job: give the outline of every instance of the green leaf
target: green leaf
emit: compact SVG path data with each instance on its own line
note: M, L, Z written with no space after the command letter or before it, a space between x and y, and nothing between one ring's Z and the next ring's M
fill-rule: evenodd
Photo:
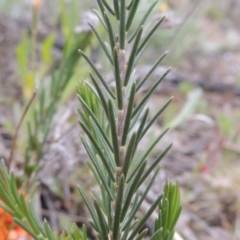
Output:
M154 233L150 239L151 240L163 240L162 235L162 233L163 229L161 228L159 229Z
M47 221L46 220L45 218L44 221L44 228L48 239L51 240L55 240L56 238L56 237L52 231Z
M78 186L78 190L80 193L85 203L86 204L89 211L93 219L95 225L98 231L100 230L100 225L95 211L90 201L86 195L83 190L80 186Z
M28 233L35 239L37 240L41 240L43 239L36 234L34 233L36 232L32 231L32 229L25 224L19 219L14 217L14 221L22 228Z
M113 200L113 196L107 182L107 178L105 173L103 172L101 168L98 160L97 157L95 157L93 152L92 151L90 147L84 139L82 139L83 144L88 154L92 161L92 163L95 169L98 178L101 179L103 185L106 191L109 195L110 199Z
M167 53L166 51L162 56L160 56L158 60L157 60L149 71L146 75L139 83L137 86L136 91L139 91L142 86L148 79L159 64L165 57L166 57Z
M117 95L118 105L118 109L121 110L123 109L123 105L122 90L121 76L119 62L119 58L117 48L115 47L113 51L114 63L114 70L116 87Z
M84 131L85 132L96 149L96 150L102 161L102 162L104 165L108 173L112 180L113 181L115 181L115 179L111 169L101 149L91 133L85 125L81 122L80 123L80 124Z
M135 152L137 148L137 146L141 139L142 133L143 130L148 117L149 111L149 109L147 108L143 116L137 131L137 135L135 144L134 149L134 155L135 153Z
M125 146L127 139L129 131L129 129L131 121L133 109L134 104L134 100L135 94L136 85L137 84L133 83L131 91L130 96L128 103L126 115L124 125L122 137L122 141L121 142L122 146Z
M100 36L95 28L89 23L89 25L97 38L101 46L104 51L105 54L109 60L112 65L113 65L113 60L110 54L109 53L109 52L104 42Z
M138 7L140 0L134 0L130 8L130 10L128 14L128 17L126 25L126 31L128 31L131 26L132 23Z
M143 230L136 238L133 239L136 240L142 240L146 235L148 231L148 229Z
M115 16L115 12L114 11L107 2L106 0L102 0L103 3L108 11L114 16Z
M149 111L149 109L146 109L146 110L141 121L137 131L136 134L136 139L134 145L132 147L132 158L136 157L135 156L135 153L137 149L138 143L139 143L143 128L144 128L148 115ZM144 159L140 159L142 160L136 162L135 165L135 173L136 173L141 164ZM130 178L126 181L129 182L131 178Z
M155 232L158 233L160 228L161 230L161 239L166 240L172 240L172 238L174 234L174 228L177 221L179 217L181 211L180 198L180 194L179 187L178 183L174 184L172 182L168 181L167 182L164 187L163 195L163 199L160 201L159 206L159 212L158 217L155 222Z
M137 51L137 53L138 55L141 51L147 44L152 35L153 35L162 22L164 21L165 17L164 15L155 25L150 31L147 36L146 36L144 40L140 46Z
M82 50L79 50L79 52L89 64L94 71L96 75L97 75L99 79L107 91L111 96L111 98L112 96L114 100L115 98L115 97L111 90L110 89L102 76L98 70L95 65Z
M162 199L162 195L160 195L151 206L150 208L141 220L140 220L135 228L128 239L133 239L140 230L145 223L151 215L161 200Z
M104 109L106 116L108 116L108 108L106 100L103 94L103 92L99 86L99 85L93 75L90 73L90 77L92 81L92 82L94 85L98 94L100 99L101 99L101 103Z
M26 31L24 31L22 35L21 41L16 48L16 50L15 50L17 62L19 66L21 73L22 74L24 75L27 71L28 70L28 66L29 42L28 36Z
M138 184L139 184L138 187L142 184L149 175L158 164L167 153L170 149L171 149L172 145L171 143L169 146L165 148L165 149L155 160L144 174L140 180Z
M108 233L109 231L107 223L101 209L100 208L97 202L95 201L94 200L94 205L97 213L100 226L100 232L103 238L101 239L104 240L108 240Z
M145 161L143 162L142 162L141 166L138 171L136 175L132 181L128 186L127 193L124 194L126 195L125 198L122 213L121 218L121 222L122 222L128 210L132 197L138 188L138 184L146 166L146 161Z
M132 73L135 60L137 53L138 46L140 41L143 30L143 26L142 28L141 26L138 32L134 43L133 46L128 62L125 78L124 82L124 86L127 86L131 75Z
M109 40L112 51L113 51L113 50L115 46L115 39L113 29L110 21L108 17L106 12L104 13L104 17L106 24L106 25L108 32Z
M54 35L50 35L46 37L43 41L41 51L41 57L44 63L45 64L47 65L51 63L52 62L52 58L51 51L52 50L55 39L55 36Z
M108 29L105 23L105 22L104 18L103 20L104 14L102 18L100 14L97 10L93 9L93 11L96 15L99 20L102 24L106 31L108 31Z
M143 26L146 20L152 11L154 7L155 7L158 2L158 0L154 2L149 8L141 20L138 26L134 32L131 36L128 41L128 43L131 43L132 41L135 37L140 27Z
M144 129L141 135L141 139L143 137L153 124L162 113L169 105L172 101L173 99L173 97L171 97L164 105L155 115L150 121Z
M98 5L102 14L103 15L104 15L105 9L103 3L103 1L101 0L97 0Z
M159 172L160 168L157 168L157 169L151 179L145 190L142 195L139 201L133 205L134 207L130 212L125 218L126 218L126 222L124 223L123 228L122 226L123 231L130 225L135 216L135 215L139 209L142 203L145 199L156 178Z
M90 120L97 136L98 136L99 140L99 142L100 142L103 149L108 158L109 164L111 165L112 169L116 170L116 166L114 160L113 162L112 152L107 144L106 140L105 139L99 130L95 122L90 118Z
M143 155L144 156L142 156L140 161L142 161L147 158L150 153L152 150L156 145L169 130L169 128L167 128L167 129L163 131L163 133L158 136L160 137L157 137L155 141L154 141Z
M114 9L117 21L118 19L119 21L120 15L119 4L119 0L113 0Z
M133 115L132 113L133 118L145 103L146 105L146 103L153 92L159 85L169 72L170 72L171 68L170 68L161 76L163 77L159 78L160 79L156 81L156 82L146 94L142 100L134 110Z
M120 44L120 49L124 50L125 48L126 29L126 0L121 0L120 3L120 29L119 34L120 42L119 40Z
M113 149L111 143L109 141L107 136L99 122L99 121L91 110L84 101L81 96L78 96L79 100L86 109L89 115L90 115L96 126L101 135L101 136L104 140L112 152Z
M128 145L126 153L124 160L122 171L123 175L124 173L125 178L126 178L129 168L130 165L132 160L133 154L136 138L136 133L134 133L131 138Z
M109 122L111 129L112 140L114 152L115 162L117 166L120 166L120 151L118 143L118 138L117 127L114 111L113 103L109 100L108 104L109 114ZM120 113L119 113L117 114L122 114Z

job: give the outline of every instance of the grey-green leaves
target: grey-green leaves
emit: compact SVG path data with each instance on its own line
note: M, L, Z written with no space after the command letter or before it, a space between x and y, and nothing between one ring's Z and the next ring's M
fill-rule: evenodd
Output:
M14 217L15 222L19 225L30 234L33 238L37 240L46 239L53 240L57 239L56 233L54 234L49 225L45 220L44 226L41 226L34 212L32 207L31 202L27 202L22 194L19 194L16 185L16 180L13 174L9 175L6 169L5 164L3 160L1 160L0 165L0 199L4 202L0 202L0 207L4 209L8 213Z
M138 8L141 3L141 0L97 0L100 11L95 11L103 26L107 36L107 40L103 39L97 28L90 23L89 24L104 54L104 59L101 63L103 68L99 67L83 50L79 50L80 55L84 58L90 69L89 79L80 82L77 88L78 97L80 104L79 114L80 118L79 122L82 130L81 141L89 157L88 165L99 187L92 190L92 199L86 194L83 188L78 187L79 192L89 211L91 218L89 222L99 240L141 240L146 236L147 230L143 228L159 205L159 214L155 224L155 232L150 240L172 240L174 233L174 227L181 211L179 186L167 181L163 194L159 194L144 215L138 219L137 214L146 198L157 177L160 168L159 163L172 147L171 142L156 157L150 164L148 158L151 152L168 131L168 129L164 130L146 149L140 149L140 143L155 122L171 102L171 97L151 118L148 106L149 100L170 69L157 78L145 94L141 95L141 88L146 83L159 64L165 57L167 53L161 54L147 74L137 83L134 77L135 67L154 33L157 31L164 18L159 19L152 28L144 30L144 24L157 2L151 3L135 29L133 29ZM34 239L65 240L87 240L87 234L85 226L81 231L74 223L71 229L65 230L59 238L54 234L46 221L41 225L34 214L31 203L26 202L23 196L18 194L15 177L7 173L3 162L0 162L0 198L4 203L0 202L0 207L15 217L15 221L31 234ZM63 79L70 74L76 64L76 59L66 63L66 68L59 73L58 78ZM53 82L60 85L55 90L59 96L60 90L68 83L55 77ZM45 97L44 91L41 95L40 113L44 113ZM34 139L34 133L30 124L28 130L29 138ZM143 32L147 33L143 39ZM106 69L106 74L101 70ZM52 114L54 109L49 109ZM146 183L145 189L141 188ZM128 33L132 33L129 39Z
M160 19L148 32L142 41L142 36L144 24L157 2L153 3L147 10L136 29L131 29L141 0L118 0L106 1L97 0L102 16L96 12L104 27L108 36L108 44L102 38L95 28L90 25L101 47L107 61L103 63L104 67L109 66L113 80L110 85L105 76L85 53L80 52L91 68L90 79L80 83L78 92L81 105L79 112L81 117L80 124L87 137L82 136L82 141L90 160L88 164L100 187L99 193L93 189L94 200L92 202L79 186L79 191L88 208L92 218L91 225L96 230L99 240L139 240L143 239L147 233L147 230L141 231L150 216L162 202L166 205L166 193L158 196L150 208L142 218L136 219L136 214L139 210L156 178L159 171L159 163L171 148L171 143L156 157L152 164L148 164L148 156L157 143L164 137L168 130L163 131L143 153L139 154L139 144L156 120L168 106L172 100L172 97L149 120L149 108L145 109L149 99L170 70L170 68L161 76L155 82L138 103L136 103L136 96L141 88L167 54L165 53L158 58L146 76L137 84L134 79L135 67L149 41L164 19ZM141 195L140 188L149 175L153 175L145 191ZM169 194L168 199L174 207L169 210L175 212L176 194ZM167 228L166 232L173 231L174 220L169 220L171 227ZM131 30L132 34L129 41L126 40ZM132 41L132 46L128 45Z

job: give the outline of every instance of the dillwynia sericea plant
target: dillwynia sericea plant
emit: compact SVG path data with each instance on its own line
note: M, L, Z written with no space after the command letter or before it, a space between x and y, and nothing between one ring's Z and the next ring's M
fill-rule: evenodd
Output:
M159 163L171 147L171 144L155 159L151 165L147 164L147 159L150 152L167 132L168 128L159 136L153 142L143 153L139 154L139 143L151 127L155 121L171 102L172 98L149 120L149 110L146 106L151 95L167 74L169 70L160 77L145 94L140 102L136 104L135 99L143 84L147 81L151 74L166 55L165 53L159 57L150 70L137 84L134 77L135 68L150 39L165 18L161 18L151 29L146 29L147 33L145 37L142 36L144 24L157 2L152 3L147 9L135 30L131 28L140 0L111 0L112 4L105 0L97 0L100 11L95 11L108 36L108 44L104 41L93 26L89 23L101 46L111 67L115 82L115 87L110 87L105 78L88 56L80 50L78 51L91 67L91 71L89 81L81 82L78 87L78 96L81 106L79 113L81 117L80 124L85 134L82 138L82 142L90 159L88 164L99 186L99 191L92 190L94 201L90 200L82 188L78 187L80 193L89 210L91 217L90 223L100 240L134 240L143 239L148 231L143 227L154 211L158 211L158 216L155 222L154 234L149 239L154 240L173 240L175 226L181 211L180 196L178 184L174 184L168 181L163 189L163 193L159 195L145 214L138 219L137 214L140 208L156 178L159 171ZM33 238L38 240L47 239L51 240L60 239L74 239L87 240L86 227L79 229L74 223L71 229L65 231L58 237L51 229L46 221L41 225L34 213L31 202L26 202L25 197L17 192L14 174L9 175L2 161L0 167L0 207L13 216L17 224L23 227ZM149 176L152 176L144 191L139 189Z

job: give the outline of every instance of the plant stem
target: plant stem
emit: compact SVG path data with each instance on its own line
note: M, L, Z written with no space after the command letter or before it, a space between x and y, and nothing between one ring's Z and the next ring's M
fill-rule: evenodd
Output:
M24 110L24 111L17 126L16 131L13 138L11 146L10 154L7 162L7 167L9 171L10 169L10 168L13 158L14 153L16 146L16 142L18 134L19 131L23 121L33 101L37 93L37 92L36 88L32 96Z

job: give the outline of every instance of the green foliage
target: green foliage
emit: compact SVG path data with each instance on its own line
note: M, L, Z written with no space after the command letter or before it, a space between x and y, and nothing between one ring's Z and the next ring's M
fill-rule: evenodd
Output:
M36 171L40 170L39 160L42 159L47 150L45 148L46 141L47 141L53 127L54 121L54 116L56 111L63 96L62 92L66 89L74 73L77 64L80 57L77 53L77 48L84 49L88 46L91 37L91 33L82 33L75 41L70 52L63 57L62 61L58 70L53 71L50 81L48 79L41 81L40 85L39 94L38 93L39 98L35 102L32 107L28 114L28 118L26 118L27 124L27 147L25 151L24 171L25 175L22 180L26 183L31 177L33 173L37 177ZM47 50L52 43L52 38L49 38L43 47L43 52ZM47 53L43 53L44 57L49 62L49 56L47 56ZM36 161L32 162L33 157ZM31 179L31 185L34 183Z
M112 67L112 74L116 86L111 87L103 74L92 60L84 52L89 40L89 34L83 35L80 42L68 44L59 71L54 71L49 88L41 87L39 104L35 105L34 116L34 121L28 123L28 135L29 141L26 153L26 162L30 164L31 154L35 153L40 160L45 151L44 146L53 122L53 117L58 103L61 97L61 92L67 85L80 56L84 58L91 68L90 78L85 81L81 81L77 88L78 96L81 106L79 113L81 118L80 125L85 134L81 138L90 159L88 164L99 186L99 191L91 190L94 197L92 202L82 188L78 187L79 192L83 199L89 211L92 218L89 222L97 234L99 240L139 240L144 238L147 233L147 229L142 230L146 222L159 205L159 215L156 221L155 233L151 238L169 240L173 238L175 225L181 211L179 190L178 186L168 182L165 187L163 194L159 194L145 214L138 220L136 215L153 184L159 171L159 163L171 148L172 144L168 145L156 158L151 165L147 163L148 156L156 145L166 133L167 129L153 141L143 155L139 155L140 150L139 143L158 118L171 102L171 97L150 120L149 117L149 110L146 106L152 94L168 73L170 69L158 78L139 103L136 102L138 92L161 61L165 57L166 53L161 56L138 85L134 78L135 68L151 38L165 18L160 19L151 29L147 29L147 34L143 37L144 22L148 17L156 3L150 6L143 18L140 25L135 31L131 29L141 0L113 0L111 5L106 1L97 0L101 12L95 11L106 31L109 43L105 43L95 28L90 25L99 42L106 57ZM2 162L0 168L0 196L4 203L0 205L15 218L16 222L20 225L36 239L58 239L45 221L42 227L35 216L31 204L27 204L23 197L17 193L16 183L14 175L9 176ZM71 229L63 232L59 239L87 239L85 227L80 231L75 224ZM142 185L149 176L151 177L144 191L139 191ZM52 45L50 39L46 44L45 49ZM134 32L132 36L128 37L128 31ZM76 47L80 48L80 55L76 52ZM34 165L30 172L30 176L35 170ZM45 52L44 59L48 62L48 57ZM63 22L67 21L63 14ZM66 30L65 35L70 34Z
M0 165L0 199L4 202L0 202L0 207L4 209L9 214L14 217L14 221L33 237L36 240L46 240L44 239L53 240L87 240L87 235L85 226L80 230L74 223L69 231L65 230L61 235L60 238L52 231L47 221L45 219L42 226L39 221L36 215L35 215L33 207L31 201L26 201L26 196L18 192L15 177L13 173L11 174L8 173L3 160L1 160Z
M160 19L148 32L142 41L143 26L139 26L134 35L129 41L127 33L130 29L140 1L134 0L128 5L123 1L113 0L113 6L109 6L106 2L98 1L100 12L94 11L101 21L108 35L109 45L103 40L96 30L90 25L100 44L107 60L112 67L112 72L115 82L115 87L110 88L104 76L88 56L83 51L79 51L92 69L90 79L79 84L79 98L82 108L79 112L81 117L80 125L89 139L82 137L82 141L90 159L89 165L100 187L100 195L93 190L94 200L93 204L80 186L79 191L88 208L92 218L91 224L98 234L99 239L104 240L109 238L122 240L127 239L143 239L148 230L140 231L157 206L161 204L161 199L168 199L171 203L171 211L179 202L174 198L179 197L178 187L172 184L169 185L170 190L175 189L174 194L166 195L166 187L163 195L159 195L145 215L136 222L136 214L150 189L159 170L158 165L170 148L171 144L157 157L150 167L147 163L147 156L164 135L168 129L151 144L143 156L138 156L139 143L161 113L165 110L172 100L172 98L160 109L152 119L148 119L148 110L144 110L149 99L157 87L168 73L170 68L155 82L139 103L135 105L136 94L147 80L157 66L166 55L166 52L158 59L146 76L136 85L134 77L134 70L137 63L152 36L164 19ZM172 225L164 224L164 233L171 231L170 240L173 236L174 232L173 216L176 221L178 217L174 211L169 220ZM139 188L151 173L154 173L152 178L144 193L140 195ZM153 8L152 5L142 21L144 23ZM119 23L119 27L116 32L115 23ZM132 47L127 42L134 41ZM136 202L131 208L132 201ZM102 119L98 118L101 112Z
M178 184L174 184L168 181L165 186L162 198L159 204L159 212L157 220L155 222L155 233L151 238L151 240L169 240L173 239L175 226L181 212L182 206L181 208L180 197L180 193Z

